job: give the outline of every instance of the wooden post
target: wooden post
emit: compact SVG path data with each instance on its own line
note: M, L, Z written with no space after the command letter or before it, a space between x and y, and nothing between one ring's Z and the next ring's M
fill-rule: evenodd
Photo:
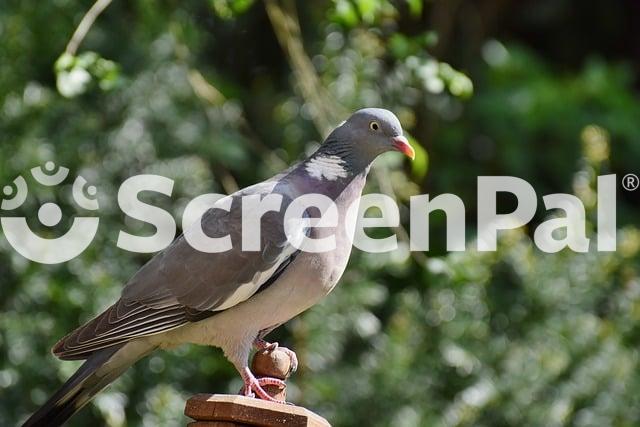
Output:
M289 404L277 403L239 395L205 394L199 394L190 398L186 403L185 414L196 421L188 423L188 427L222 427L255 426L269 427L282 426L311 427L330 427L329 423L323 418L307 409ZM259 351L254 355L251 366L252 371L256 377L273 377L285 380L290 376L290 361L288 355L284 352L277 349L273 351ZM274 398L282 400L286 400L286 387L272 386L264 386L264 390Z

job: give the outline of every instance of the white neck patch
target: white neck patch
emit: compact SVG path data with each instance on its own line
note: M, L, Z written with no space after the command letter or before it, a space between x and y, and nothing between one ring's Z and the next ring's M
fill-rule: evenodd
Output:
M331 181L337 180L339 178L346 178L348 175L347 171L344 167L345 161L338 156L325 156L321 155L311 159L306 165L305 168L311 177L318 179L325 179Z

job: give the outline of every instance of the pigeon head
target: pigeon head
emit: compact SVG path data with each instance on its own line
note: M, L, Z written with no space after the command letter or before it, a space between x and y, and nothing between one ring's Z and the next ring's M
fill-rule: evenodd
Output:
M373 108L365 108L357 111L339 127L335 131L335 136L351 141L354 151L358 152L362 155L375 158L379 154L392 150L399 151L412 159L416 156L414 150L409 144L407 138L403 136L403 131L400 123L397 117L391 112L385 109Z
M376 108L366 108L357 111L335 129L331 133L313 158L316 163L324 158L325 162L331 160L337 163L335 169L338 173L338 164L353 172L359 172L367 168L379 154L389 151L398 151L413 159L416 154L403 133L401 125L397 117L388 110Z

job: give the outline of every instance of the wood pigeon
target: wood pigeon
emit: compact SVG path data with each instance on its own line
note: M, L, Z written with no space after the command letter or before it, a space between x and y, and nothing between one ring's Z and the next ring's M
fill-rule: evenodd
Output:
M367 108L358 111L331 132L323 144L310 157L277 176L234 193L228 210L212 208L206 211L199 223L207 236L231 236L232 248L223 252L209 253L196 250L185 238L188 230L138 271L124 287L121 298L103 313L60 340L53 348L53 353L62 360L86 360L75 374L36 412L26 421L25 426L61 425L135 362L155 350L191 343L220 347L229 361L234 364L244 381L243 394L273 400L261 387L270 384L280 384L281 380L273 378L256 378L249 369L248 360L252 348L273 349L279 344L263 341L265 335L318 302L334 288L344 271L351 252L353 231L344 226L347 208L359 200L371 164L378 155L393 149L413 158L415 152L404 136L399 120L392 112L383 109ZM304 232L308 238L317 239L332 233L335 237L335 249L323 252L308 252L294 247L284 229L284 210L295 198L312 193L329 197L338 209L338 228L307 227ZM253 195L262 198L271 194L280 195L284 202L280 211L268 210L261 218L260 249L248 251L242 248L242 198ZM298 364L295 353L285 348L294 370Z

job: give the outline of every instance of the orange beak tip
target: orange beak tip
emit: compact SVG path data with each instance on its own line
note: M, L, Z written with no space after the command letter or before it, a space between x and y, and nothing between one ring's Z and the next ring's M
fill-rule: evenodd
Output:
M394 149L404 154L412 160L416 159L415 158L415 151L413 147L409 143L406 137L402 136L397 136L392 139Z

